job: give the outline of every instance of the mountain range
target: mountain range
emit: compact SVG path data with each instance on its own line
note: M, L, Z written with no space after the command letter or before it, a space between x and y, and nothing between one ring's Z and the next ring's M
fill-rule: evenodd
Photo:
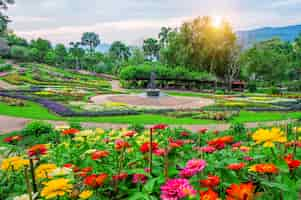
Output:
M276 37L279 38L284 41L290 41L288 42L294 41L297 36L301 33L301 25L290 25L292 26L278 27L267 27L256 29L244 31L239 31L237 32L238 38L239 43L244 47L249 47L253 44L257 42L258 42L271 39Z

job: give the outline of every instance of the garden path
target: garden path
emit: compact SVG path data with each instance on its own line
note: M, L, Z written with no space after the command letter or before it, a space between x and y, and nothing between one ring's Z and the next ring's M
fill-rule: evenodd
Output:
M8 133L14 131L20 130L25 127L25 125L31 121L33 121L31 119L21 118L12 117L0 115L0 134ZM214 130L223 131L229 129L230 125L231 124L210 124L208 125L173 125L170 127L182 127L188 129L192 131L197 131L203 128L207 128L210 130ZM112 128L116 129L121 128L125 128L129 125L125 124L120 124L100 123L96 123L84 122L86 123L82 123L82 126L86 128L91 128L100 127L104 129L108 129ZM288 123L290 121L283 120L285 121L281 121L259 122L261 123L255 122L249 123L245 123L246 128L255 128L259 126L265 126L284 125ZM62 125L67 124L67 122L59 121L47 121L55 125Z

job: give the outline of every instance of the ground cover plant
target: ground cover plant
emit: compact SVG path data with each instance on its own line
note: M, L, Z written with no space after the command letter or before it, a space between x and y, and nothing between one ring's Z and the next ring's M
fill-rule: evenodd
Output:
M234 199L238 200L267 199L298 199L301 184L300 180L301 132L301 127L295 124L282 127L262 128L248 130L239 124L233 125L230 130L224 132L210 131L203 129L195 134L181 128L171 129L166 125L160 124L147 129L140 126L132 126L135 130L124 130L82 129L77 124L75 128L64 126L54 128L44 123L34 122L21 131L2 137L1 150L3 156L1 164L1 198L9 199L25 197L32 192L32 196L42 199L159 199L167 200L172 199Z

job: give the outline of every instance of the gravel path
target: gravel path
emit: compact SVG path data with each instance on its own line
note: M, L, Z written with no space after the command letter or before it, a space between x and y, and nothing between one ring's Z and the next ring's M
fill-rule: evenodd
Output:
M25 125L31 121L33 121L31 119L19 118L14 117L2 116L0 114L0 134L3 134L8 133L14 131L21 130ZM212 124L208 125L173 125L170 127L183 127L188 129L192 131L197 131L201 129L202 128L207 128L210 130L217 130L221 131L226 130L230 127L230 124ZM121 124L99 123L94 123L84 122L86 123L82 123L82 126L87 128L91 128L100 127L106 129L114 128L115 129L121 128L125 128L129 125L125 124ZM268 122L256 123L258 122L251 123L247 123L244 125L248 128L255 128L259 126L266 126L283 125L288 123L288 121L276 121L272 122ZM47 121L55 125L62 125L66 124L66 122L58 121Z

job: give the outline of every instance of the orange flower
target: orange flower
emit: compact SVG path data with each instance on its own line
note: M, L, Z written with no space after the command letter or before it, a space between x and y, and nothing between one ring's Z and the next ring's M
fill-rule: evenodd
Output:
M62 132L63 135L73 135L79 132L79 130L72 128L68 129L67 129L63 131Z
M108 151L100 151L98 150L96 151L91 154L91 158L94 160L98 160L106 157L110 154L109 153Z
M230 164L226 167L231 170L236 171L240 170L245 167L245 163L233 163L235 164Z
M290 154L286 156L285 155L284 159L286 162L290 170L291 171L297 168L301 165L301 161L299 160L295 160L294 161L293 156L294 155Z
M121 140L116 140L115 143L115 148L117 151L122 150L131 146L130 145L128 142Z
M215 147L217 149L222 149L224 148L226 144L228 144L232 143L234 139L233 136L226 136L222 137L216 138L208 142L208 145L211 146Z
M251 166L249 169L249 171L261 173L272 173L274 174L278 172L278 171L277 167L273 164L258 164Z
M226 195L226 200L252 200L254 199L254 195L255 187L252 183L243 183L241 184L233 184L226 190L227 196Z
M200 194L200 200L218 200L219 198L217 193L210 188L206 191L201 191Z
M47 149L46 145L42 144L37 144L39 145L36 145L32 147L29 149L28 150L28 154L30 157L34 156L45 155L47 153Z
M208 175L208 178L203 180L200 180L200 183L202 187L204 187L211 188L216 186L219 185L220 181L219 177L217 176Z
M108 176L109 175L102 173L104 174L100 174L98 175L94 174L89 176L84 179L84 184L85 184L89 186L94 188L101 187L104 183Z

